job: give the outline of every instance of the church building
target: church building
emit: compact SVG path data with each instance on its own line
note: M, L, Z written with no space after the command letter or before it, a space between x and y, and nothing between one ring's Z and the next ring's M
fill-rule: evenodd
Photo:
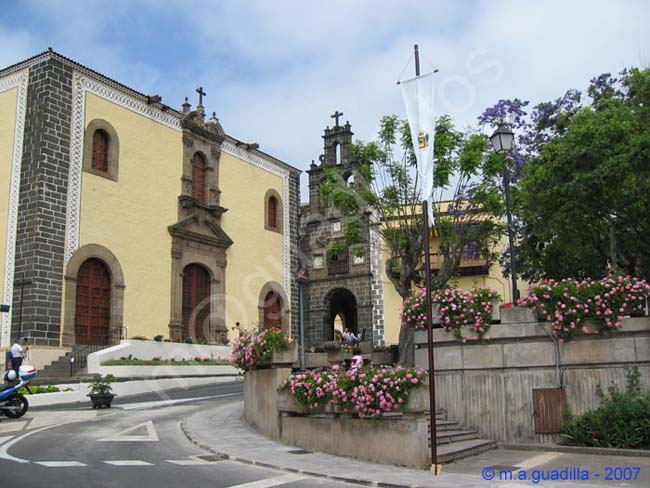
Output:
M127 336L161 336L175 340L195 339L217 344L232 336L235 323L276 325L295 337L298 329L298 291L294 277L298 266L299 170L260 150L257 144L246 143L226 133L215 114L206 114L206 93L199 87L194 110L187 98L178 110L163 103L159 96L144 94L50 50L0 71L0 301L11 309L1 314L1 343L5 348L13 338L28 337L39 346L66 347L81 344L112 344Z

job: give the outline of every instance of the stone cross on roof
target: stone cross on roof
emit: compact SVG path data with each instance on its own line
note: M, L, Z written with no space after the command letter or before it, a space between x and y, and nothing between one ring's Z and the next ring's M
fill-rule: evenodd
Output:
M196 89L196 91L199 95L199 104L197 105L203 105L202 100L203 102L203 96L204 96L208 95L203 91L203 87L200 87Z
M332 116L331 114L331 118L335 118L335 126L338 127L339 125L339 117L345 114L342 113L337 110Z

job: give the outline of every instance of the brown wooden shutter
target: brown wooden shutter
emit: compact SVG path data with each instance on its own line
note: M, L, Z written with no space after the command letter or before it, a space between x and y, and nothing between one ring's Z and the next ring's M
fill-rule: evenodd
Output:
M108 168L109 138L105 131L101 130L96 130L93 136L92 168L100 171L107 172Z
M192 161L192 196L201 202L205 202L205 162L203 158L200 154L196 154Z
M272 195L268 200L268 209L267 213L268 217L268 227L277 228L277 210L278 204L277 199Z

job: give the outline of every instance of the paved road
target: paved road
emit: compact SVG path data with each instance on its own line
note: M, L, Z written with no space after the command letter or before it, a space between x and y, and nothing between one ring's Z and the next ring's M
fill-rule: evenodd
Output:
M111 410L96 411L75 405L73 410L40 408L31 410L22 420L0 420L0 486L41 487L99 486L108 487L160 487L197 486L250 488L281 487L345 487L350 485L247 465L219 459L191 443L181 430L180 421L191 413L210 406L241 400L242 384L221 384L169 392L163 395L149 394L120 399Z

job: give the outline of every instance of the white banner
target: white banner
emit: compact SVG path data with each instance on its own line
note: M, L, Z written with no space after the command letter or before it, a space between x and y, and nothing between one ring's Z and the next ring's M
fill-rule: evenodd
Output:
M429 208L429 220L433 224L433 210L432 206L433 194L434 162L433 163L434 131L434 73L430 73L400 83L405 104L415 153L417 160L417 169L422 186L422 199L427 201Z

